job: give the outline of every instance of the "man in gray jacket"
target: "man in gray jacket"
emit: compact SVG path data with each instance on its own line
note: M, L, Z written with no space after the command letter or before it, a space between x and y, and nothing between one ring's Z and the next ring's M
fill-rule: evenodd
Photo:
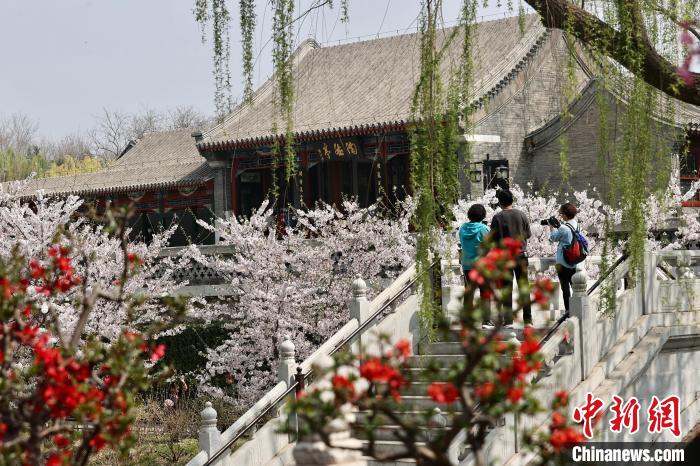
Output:
M494 215L491 225L490 239L496 243L506 238L512 238L522 242L522 253L516 259L516 265L513 271L518 286L527 289L527 297L523 306L523 319L526 326L532 326L532 318L529 291L527 245L527 240L531 235L529 219L523 211L513 208L513 194L508 190L498 190L496 194L501 211ZM506 282L505 291L502 303L505 308L504 317L504 328L512 328L513 321L512 298L512 282ZM487 322L484 326L493 325L492 322Z

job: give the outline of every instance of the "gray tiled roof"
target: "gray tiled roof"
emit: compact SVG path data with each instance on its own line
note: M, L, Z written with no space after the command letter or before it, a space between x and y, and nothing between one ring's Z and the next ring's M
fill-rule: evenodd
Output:
M30 195L39 190L44 190L46 194L95 194L158 189L200 184L214 177L213 171L199 154L190 130L178 130L147 134L110 166L97 172L68 176L34 179L23 189L21 195Z
M420 66L418 34L414 33L334 46L319 47L314 41L306 41L295 51L294 66L295 92L294 127L298 136L309 137L328 131L377 126L404 122L409 119L411 101ZM474 49L475 101L501 87L530 55L546 32L537 15L527 15L524 33L520 31L517 16L478 24ZM241 105L222 123L204 134L203 140L198 144L201 149L215 149L228 146L269 142L273 120L274 81L269 80L256 92L252 105ZM461 40L454 40L442 64L443 75L447 76L449 68L457 64L461 50ZM444 40L451 28L439 32L440 40ZM279 115L276 123L283 129L285 119Z

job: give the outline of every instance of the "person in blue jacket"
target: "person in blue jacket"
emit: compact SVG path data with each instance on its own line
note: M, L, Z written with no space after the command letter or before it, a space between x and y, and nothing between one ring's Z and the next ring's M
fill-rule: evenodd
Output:
M488 226L483 223L486 216L486 208L481 204L474 204L469 209L467 214L469 221L462 224L459 230L459 236L462 253L461 263L465 281L466 288L465 299L472 299L477 285L469 279L469 273L472 267L473 262L478 258L481 243L490 231ZM485 320L489 320L487 315Z
M549 225L551 230L550 241L558 243L556 254L556 270L562 292L566 315L569 313L569 305L571 293L571 280L576 271L576 265L568 263L564 256L564 249L571 245L573 238L573 231L578 231L579 227L576 219L577 209L573 204L567 202L560 207L559 214L563 222L557 227L553 225Z

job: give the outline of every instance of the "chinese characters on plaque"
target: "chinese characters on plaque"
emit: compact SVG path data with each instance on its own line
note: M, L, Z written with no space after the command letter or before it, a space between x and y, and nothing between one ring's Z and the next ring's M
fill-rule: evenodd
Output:
M362 155L360 147L356 139L345 139L321 143L317 149L320 160L340 159L358 157Z
M660 433L664 430L668 430L676 437L680 436L680 400L678 396L672 395L661 400L656 396L652 397L646 412L647 429L648 433ZM630 434L636 433L640 427L640 414L641 406L639 401L636 397L632 397L626 401L615 394L609 409L613 416L609 423L610 432L621 433L624 427ZM574 409L572 416L573 422L582 423L583 435L589 439L593 438L593 427L602 418L605 413L603 409L604 403L600 398L595 397L589 392L584 403Z

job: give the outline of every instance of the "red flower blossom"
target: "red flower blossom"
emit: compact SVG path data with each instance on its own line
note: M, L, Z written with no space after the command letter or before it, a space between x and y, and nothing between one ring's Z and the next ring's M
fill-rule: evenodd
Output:
M35 279L42 278L43 278L46 272L46 270L40 265L38 261L34 260L33 259L30 263L30 269L31 277Z
M504 250L496 248L493 248L488 252L484 258L484 262L492 262L490 261L496 262L502 260L506 258Z
M517 387L512 387L507 391L506 396L509 401L514 404L518 402L523 397L524 393L523 389L520 387L515 386Z
M72 271L72 268L71 261L68 257L64 256L62 256L57 259L56 260L56 264L61 271L66 272Z
M562 427L566 424L566 420L564 416L559 412L555 410L552 415L551 425L553 429L561 428Z
M497 374L497 378L500 383L504 384L508 384L512 382L514 374L512 370L506 369L501 369Z
M522 358L515 356L512 360L512 365L513 373L517 376L519 380L522 380L526 374L530 372L530 368L526 360Z
M377 382L388 382L389 380L397 375L396 370L391 366L383 364L379 358L371 358L360 366L360 375L370 381Z
M66 437L62 435L58 434L53 436L52 440L55 445L60 448L64 448L68 446L70 444L70 440Z
M160 360L165 354L165 345L163 344L158 344L153 350L150 357L151 362L156 362Z
M549 301L548 300L548 296L544 294L542 290L539 288L534 288L533 291L532 297L532 301L543 306L547 305Z
M434 382L427 387L427 393L434 402L441 403L450 404L456 401L459 394L457 389L452 383Z
M470 270L468 276L470 280L478 285L482 285L486 282L485 281L484 277L479 273L479 271L474 268Z
M90 447L91 447L97 451L101 450L105 445L106 444L106 440L100 434L96 434L90 439L88 443Z
M474 388L474 393L478 398L485 399L490 398L493 393L495 389L495 384L492 382L485 382L484 384L478 385Z
M530 370L533 372L539 372L542 368L543 364L541 360L534 360L530 366Z
M522 250L522 242L518 240L508 237L510 238L504 238L502 241L503 246L509 251L511 259L521 254Z
M568 403L569 399L569 395L567 391L563 390L558 390L560 391L555 392L555 400L558 402L559 406L566 406Z
M509 346L509 344L505 342L499 341L494 344L494 351L498 353L504 353L508 350Z
M540 347L539 342L531 340L526 338L521 344L519 348L519 352L522 356L526 356L534 354L538 352Z
M585 439L582 434L575 429L571 428L557 429L553 432L550 438L550 442L555 452L559 453L564 447L582 443Z
M63 460L62 455L56 453L49 456L46 463L46 466L59 466L63 465Z
M410 357L412 353L412 349L409 341L405 339L398 340L395 345L395 348L401 358L406 359Z
M344 391L348 393L350 397L354 397L354 386L352 382L348 378L341 375L335 374L332 379L332 383L335 391Z

